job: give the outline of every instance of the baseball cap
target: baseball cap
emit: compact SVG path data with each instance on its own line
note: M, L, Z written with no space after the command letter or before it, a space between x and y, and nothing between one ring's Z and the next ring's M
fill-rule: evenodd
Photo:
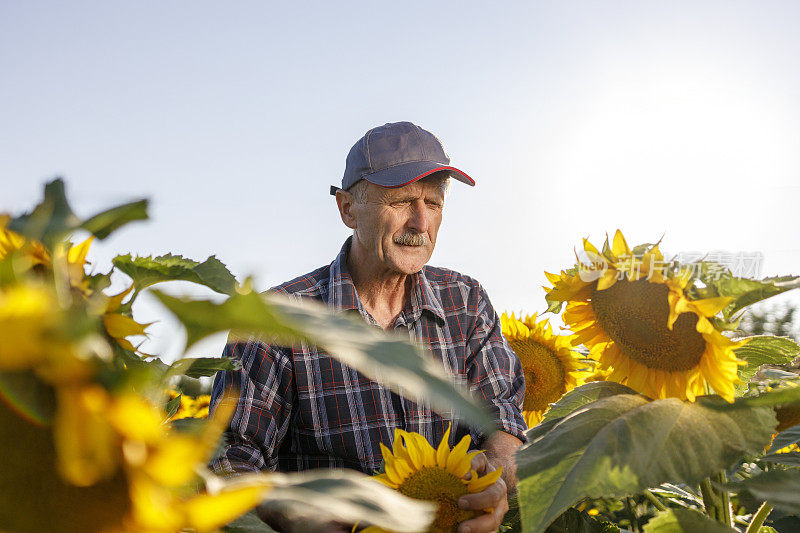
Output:
M474 187L475 181L462 171L450 165L450 160L438 138L428 131L410 122L396 122L373 128L357 141L348 154L341 189L348 189L362 178L380 186L394 188L404 186L434 173L445 171L453 178ZM334 196L339 187L331 186L330 193Z

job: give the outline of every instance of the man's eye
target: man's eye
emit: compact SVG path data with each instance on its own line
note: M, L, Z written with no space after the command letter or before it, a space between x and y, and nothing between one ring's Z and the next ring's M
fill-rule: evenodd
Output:
M401 206L406 206L410 204L410 201L406 200L399 200L401 201L396 201L391 203L392 206L403 207Z

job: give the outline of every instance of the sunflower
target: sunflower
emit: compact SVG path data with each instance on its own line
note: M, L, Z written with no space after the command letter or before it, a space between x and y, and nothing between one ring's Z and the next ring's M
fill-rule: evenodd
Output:
M591 356L600 362L600 370L608 371L608 380L624 384L652 398L676 397L691 401L698 395L706 394L709 387L728 401L733 401L735 386L738 382L737 367L743 363L736 358L734 349L742 345L743 341L735 342L724 336L710 320L731 301L727 296L693 300L689 295L694 281L689 269L662 268L665 263L657 245L642 246L643 252L632 253L621 232L617 230L611 247L607 240L602 254L584 238L584 249L591 262L588 272L586 263L559 275L545 273L554 287L546 288L548 301L568 303L562 318L576 334L573 343L588 346Z
M480 492L496 482L502 474L502 467L481 477L470 468L473 457L480 453L480 450L468 452L471 440L469 435L465 435L457 445L451 450L448 443L450 428L448 428L436 449L420 434L396 429L393 450L389 450L386 446L380 444L385 464L385 472L376 476L375 479L406 496L417 499L436 502L438 506L434 521L429 530L433 533L443 533L455 531L459 523L474 516L474 512L460 509L457 502L460 497L466 494ZM468 473L472 473L468 480L464 478Z
M501 317L502 331L512 349L520 358L526 381L526 391L523 403L523 416L528 426L533 427L541 421L543 414L548 408L550 403L555 402L567 392L581 383L583 374L579 353L572 349L571 336L554 335L547 319L536 322L537 315L527 316L524 322L517 319L513 313L509 316L505 312Z
M170 399L180 397L178 410L170 417L169 421L172 421L187 418L208 418L209 414L210 400L210 395L202 394L195 397L191 397L173 390L169 391Z

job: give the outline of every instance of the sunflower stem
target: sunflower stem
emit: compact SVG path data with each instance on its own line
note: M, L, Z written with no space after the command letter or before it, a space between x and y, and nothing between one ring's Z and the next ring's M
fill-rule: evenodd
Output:
M723 522L721 503L711 484L710 478L704 478L700 484L701 494L707 514L716 521Z
M635 513L633 504L630 497L625 497L625 505L628 516L630 521L631 529L634 533L639 533L638 519Z
M716 489L717 494L719 494L721 506L723 523L729 526L729 527L733 525L733 520L729 493L722 487L727 483L727 477L724 471L720 471L715 477L715 481L720 485L720 488Z
M645 489L643 494L656 508L657 510L662 511L666 511L667 509L665 505L649 490Z
M759 508L753 517L745 532L746 533L757 533L760 529L769 514L774 507L765 501Z

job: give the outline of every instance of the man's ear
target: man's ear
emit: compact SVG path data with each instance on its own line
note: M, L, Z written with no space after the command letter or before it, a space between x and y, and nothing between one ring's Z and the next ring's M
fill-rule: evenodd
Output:
M355 204L355 197L350 193L341 189L338 189L335 197L342 221L348 228L355 229L356 227L356 218L353 212L353 207Z

